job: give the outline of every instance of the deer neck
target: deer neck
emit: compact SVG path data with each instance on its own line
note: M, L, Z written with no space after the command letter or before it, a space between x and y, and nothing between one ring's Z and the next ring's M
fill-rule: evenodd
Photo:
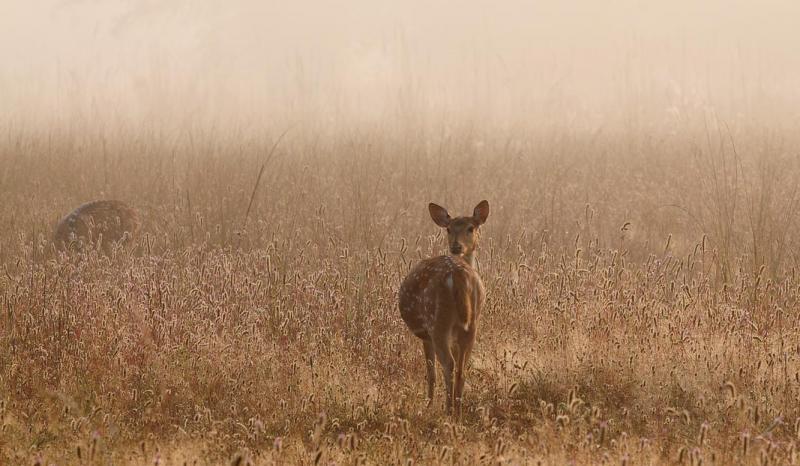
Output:
M471 267L475 268L476 266L476 260L474 256L474 251L468 254L464 254L462 257Z

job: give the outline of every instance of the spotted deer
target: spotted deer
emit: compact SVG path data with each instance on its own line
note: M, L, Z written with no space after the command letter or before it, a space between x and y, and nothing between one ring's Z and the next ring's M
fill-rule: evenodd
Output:
M104 253L110 253L112 245L116 243L124 243L138 232L140 224L138 212L122 201L110 200L98 200L83 204L61 219L56 226L53 236L54 243L58 250L80 250L87 246L96 246L99 242Z
M433 402L435 379L435 359L441 363L446 393L446 411L460 417L464 382L464 372L476 337L478 317L485 298L484 286L476 269L474 255L479 241L479 227L486 222L489 212L489 203L484 199L475 208L472 216L451 218L446 209L433 203L429 204L429 212L436 225L446 229L449 254L423 260L412 269L401 285L399 291L399 307L401 316L413 334L422 339L426 363L429 406Z

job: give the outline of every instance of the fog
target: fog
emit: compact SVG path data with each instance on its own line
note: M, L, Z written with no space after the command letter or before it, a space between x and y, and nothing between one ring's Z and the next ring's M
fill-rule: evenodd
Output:
M677 2L617 1L352 1L257 1L5 0L0 8L0 116L3 124L32 125L119 120L139 124L233 124L248 127L266 122L316 124L379 124L412 118L434 121L478 120L488 125L533 125L548 122L593 128L611 121L636 120L659 122L699 110L735 118L768 119L797 124L800 110L799 4L795 1L681 1Z

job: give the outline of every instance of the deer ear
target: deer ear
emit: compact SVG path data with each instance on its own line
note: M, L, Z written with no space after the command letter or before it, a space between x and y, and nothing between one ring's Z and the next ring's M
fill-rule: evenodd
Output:
M429 203L429 210L431 217L436 224L441 227L445 228L449 226L451 218L446 210L442 207L433 203Z
M482 200L474 209L473 215L473 219L477 225L481 225L485 223L489 215L489 206L488 201Z

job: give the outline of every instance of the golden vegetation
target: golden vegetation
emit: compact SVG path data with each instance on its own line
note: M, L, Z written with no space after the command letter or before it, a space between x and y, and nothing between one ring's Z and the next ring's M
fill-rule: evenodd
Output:
M314 133L296 126L281 142L253 194L259 170L282 129L257 137L190 130L173 134L144 129L9 129L0 136L0 424L0 462L7 464L359 464L565 464L569 462L600 464L784 464L794 462L800 427L800 354L797 271L798 133L735 120L726 125L709 118L668 127L624 126L593 133L557 129L488 131L469 125L441 128L412 124ZM417 260L444 252L442 232L431 224L425 209L431 199L467 212L477 198L492 202L492 218L483 228L479 262L487 296L469 372L461 422L426 406L422 353L398 314L396 290ZM133 246L105 255L90 251L81 257L48 255L54 223L78 204L97 198L122 199L140 211L142 228Z

